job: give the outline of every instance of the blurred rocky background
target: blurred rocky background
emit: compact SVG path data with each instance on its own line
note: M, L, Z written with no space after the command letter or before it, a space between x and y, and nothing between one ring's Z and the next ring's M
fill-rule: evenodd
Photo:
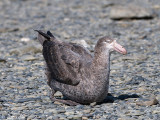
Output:
M56 119L65 120L69 119L82 120L92 119L103 120L133 120L137 119L144 120L158 120L160 117L160 37L160 0L1 0L0 3L0 120L33 120L40 119L47 120ZM108 102L97 105L93 104L89 105L68 106L58 103L53 104L49 98L49 93L50 89L46 83L44 60L41 51L42 48L37 39L36 40L37 34L33 29L50 30L60 40L78 43L83 45L93 52L97 40L101 37L107 35L115 39L127 49L128 55L124 56L116 53L112 54L109 96ZM61 93L57 92L55 96L62 97Z

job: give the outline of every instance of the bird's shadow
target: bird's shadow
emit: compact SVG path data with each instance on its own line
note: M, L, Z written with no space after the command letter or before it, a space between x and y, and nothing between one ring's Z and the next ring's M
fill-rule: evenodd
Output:
M108 93L107 97L101 102L96 103L96 105L99 105L105 103L113 103L117 100L124 100L130 98L139 98L140 96L136 94L130 94L132 95L124 94L117 96L119 97L114 97L112 94ZM69 100L67 97L63 96L63 98L58 98L60 99ZM89 103L87 104L83 104L86 105L91 105ZM71 104L71 106L72 106L72 105Z
M136 94L130 94L132 95L124 94L117 96L119 97L114 97L112 94L108 93L107 97L101 102L97 104L110 103L112 103L117 100L124 100L130 98L139 98L140 96Z

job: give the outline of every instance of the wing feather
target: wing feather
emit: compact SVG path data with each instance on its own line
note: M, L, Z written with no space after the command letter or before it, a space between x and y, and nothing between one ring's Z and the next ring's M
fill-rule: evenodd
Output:
M43 46L43 55L47 65L47 69L49 74L49 78L50 78L48 82L49 84L52 79L65 84L73 85L77 85L81 80L81 75L80 71L83 66L85 66L86 62L92 60L92 56L89 51L82 46L72 43L68 43L59 41L54 37L50 31L49 31L46 33L43 32L39 30L35 30L39 33L39 37L38 39L41 43Z
M46 61L48 68L52 75L53 79L57 80L58 81L63 83L72 85L76 85L80 82L80 78L78 77L80 73L79 72L81 62L80 58L81 59L79 55L71 50L71 46L69 44L67 45L61 45L56 43L56 45L53 41L49 41L44 45L43 50L43 55Z

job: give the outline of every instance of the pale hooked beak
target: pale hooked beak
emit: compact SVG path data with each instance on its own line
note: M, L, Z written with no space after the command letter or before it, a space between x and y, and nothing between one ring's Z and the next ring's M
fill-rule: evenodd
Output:
M124 46L122 46L116 42L116 39L113 44L113 46L114 50L115 50L120 53L125 55L126 53L127 55L127 52L125 48L122 47Z

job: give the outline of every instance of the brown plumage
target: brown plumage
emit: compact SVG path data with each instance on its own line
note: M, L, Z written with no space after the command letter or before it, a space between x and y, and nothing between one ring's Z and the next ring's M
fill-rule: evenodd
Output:
M94 56L92 56L90 52L85 48L83 46L72 43L63 42L58 40L53 36L51 32L49 32L45 33L39 30L35 30L39 33L38 35L38 39L42 45L43 47L43 55L46 62L47 68L47 72L48 84L51 88L52 90L52 94L51 99L54 101L58 101L67 104L71 105L75 105L79 103L82 104L86 104L94 102L100 102L104 100L108 93L109 82L110 62L110 55L111 51L115 50L121 53L126 54L126 50L115 41L107 37L102 37L104 38L99 39L95 48ZM66 98L67 96L67 100L57 99L53 97L56 91L60 91Z

